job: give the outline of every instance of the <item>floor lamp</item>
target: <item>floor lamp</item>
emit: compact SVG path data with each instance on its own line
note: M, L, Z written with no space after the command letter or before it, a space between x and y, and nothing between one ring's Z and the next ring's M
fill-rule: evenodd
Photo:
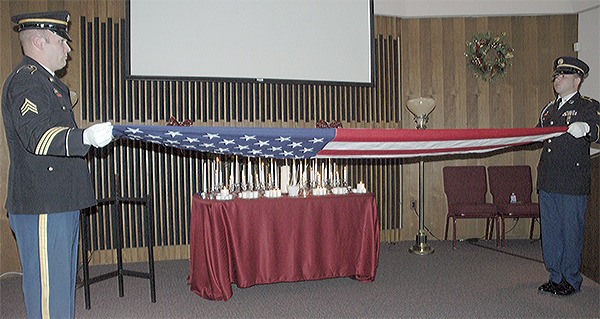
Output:
M434 249L427 243L427 236L425 232L424 221L424 163L421 156L419 163L419 230L416 239L416 243L408 250L412 253L420 255L427 255L433 253ZM407 100L407 108L414 116L417 129L426 129L426 124L428 120L428 117L435 107L435 100L432 98L426 98L420 97L418 98Z

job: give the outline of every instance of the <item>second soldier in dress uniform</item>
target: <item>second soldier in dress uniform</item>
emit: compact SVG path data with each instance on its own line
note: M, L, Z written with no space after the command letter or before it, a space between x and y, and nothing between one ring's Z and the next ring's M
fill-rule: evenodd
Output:
M584 239L584 217L591 185L590 143L599 143L599 102L579 93L580 86L589 71L588 65L579 59L569 56L557 58L554 63L553 86L558 98L544 107L539 118L537 127L560 126L568 126L567 133L545 141L538 166L538 179L537 184L539 195L541 222L541 234L543 254L546 267L550 274L549 281L538 288L539 291L564 296L570 295L580 290L582 281L580 270Z

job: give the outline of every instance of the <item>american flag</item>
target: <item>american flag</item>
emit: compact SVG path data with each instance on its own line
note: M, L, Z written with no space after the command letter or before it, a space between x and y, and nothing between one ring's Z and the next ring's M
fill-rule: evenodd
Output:
M170 126L115 125L113 133L116 137L143 141L181 149L221 154L227 154L251 157L302 159L300 158L400 158L488 152L504 148L538 142L566 133L566 127L489 129L355 129L333 128L278 128L232 127Z

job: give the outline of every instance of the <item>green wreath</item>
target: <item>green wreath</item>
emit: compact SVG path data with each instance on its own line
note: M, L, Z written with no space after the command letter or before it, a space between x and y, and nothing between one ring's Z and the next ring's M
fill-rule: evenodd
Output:
M466 44L467 50L465 54L467 60L467 64L474 72L476 76L480 76L485 81L492 82L497 75L504 76L508 67L511 66L510 60L512 59L514 50L506 41L506 32L499 35L494 35L490 32L485 33L479 33L474 36L472 41Z

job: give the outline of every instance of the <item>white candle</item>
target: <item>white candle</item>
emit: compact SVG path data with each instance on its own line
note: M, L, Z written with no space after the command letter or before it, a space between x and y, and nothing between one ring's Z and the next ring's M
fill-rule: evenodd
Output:
M337 186L339 181L339 175L335 161L332 165L332 170L330 173L332 184Z
M326 181L333 181L333 175L331 159L329 157L328 161L327 170Z
M259 164L260 183L263 184L265 183L265 176L264 163L260 157L259 160L260 166Z
M343 174L343 178L344 180L342 181L347 183L348 181L348 169L347 164L344 168Z
M238 184L240 183L240 166L238 158L238 155L236 155L235 158L235 183Z
M202 162L202 191L206 193L208 190L208 174L210 174L209 169L208 171L206 159L203 159Z
M316 178L317 184L318 182L317 188L321 187L322 183L322 176L320 172L317 172L316 174Z
M242 171L241 180L241 185L246 185L247 168L244 168L245 171Z
M252 185L253 181L253 177L252 166L250 157L248 157L248 165L247 163L248 171L247 169L248 177L248 184L251 185Z
M296 162L295 160L292 160L292 185L296 185L297 183L297 182Z
M269 184L274 186L276 185L275 180L275 172L274 167L275 165L274 160L275 159L271 158L270 169L270 173L271 181L270 179Z
M214 189L217 184L217 177L218 179L217 172L217 165L216 160L212 160L210 163L210 171L212 176L211 177L210 189Z
M308 174L307 171L307 161L309 160L305 159L304 160L304 165L302 171L302 173L299 178L303 178L303 182L306 182L306 176L307 178L306 174Z
M366 190L365 185L362 181L357 184L357 191L360 193L366 193Z
M220 186L222 186L224 185L223 170L223 164L221 160L219 160L218 165L218 177L219 181L218 181Z
M280 188L283 194L284 193L288 193L289 177L289 166L285 165L280 167Z
M277 164L278 163L274 162L273 172L274 180L274 186L275 188L279 188L279 181L280 177L279 172L277 168Z
M229 182L228 180L229 185L228 185L230 189L232 189L234 184L234 162L230 163Z
M326 178L327 174L327 172L325 166L325 162L322 162L321 165L321 173L318 179L320 187L321 186L323 186L324 178Z
M306 170L306 165L302 173L302 178L303 186L307 181L307 174L308 174Z
M255 173L257 178L256 181L257 185L259 184L262 179L262 160L259 156L257 164L257 173Z
M213 173L213 182L214 180L213 189L217 190L215 189L219 188L219 184L218 179L219 178L218 174L218 170L216 168Z

